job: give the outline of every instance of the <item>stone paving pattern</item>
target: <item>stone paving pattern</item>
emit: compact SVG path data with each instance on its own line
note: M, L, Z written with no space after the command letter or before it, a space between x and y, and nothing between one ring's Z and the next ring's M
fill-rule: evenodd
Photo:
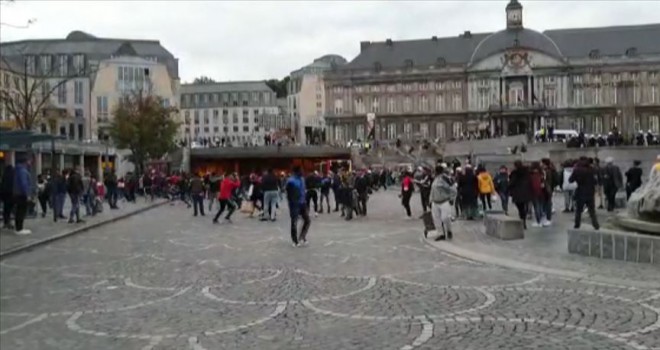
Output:
M4 230L0 231L0 252L3 253L24 245L32 243L54 236L56 236L91 225L110 220L144 208L155 203L141 198L135 203L127 203L122 201L118 204L119 210L110 210L106 202L104 205L104 212L91 217L80 217L86 222L83 224L68 224L68 216L70 208L70 201L67 199L64 211L67 217L67 219L61 219L54 223L52 215L52 209L49 208L46 217L42 217L40 211L36 217L26 219L24 226L33 232L29 235L16 235L12 231ZM80 213L82 215L86 212L83 206Z
M293 248L289 241L287 209L276 223L260 222L237 213L233 224L212 225L210 216L195 218L183 205L166 205L80 235L57 241L37 250L11 257L0 262L0 349L128 349L149 350L180 349L506 349L660 349L660 289L570 279L481 263L446 254L422 242L420 221L404 219L396 194L379 192L370 199L370 216L346 223L335 213L313 218L309 247ZM624 264L619 268L634 273L638 266ZM457 224L456 236L466 235ZM658 276L657 271L644 277L650 280ZM413 198L417 214L419 197Z
M567 230L573 227L574 213L563 213L563 194L557 192L553 200L556 211L553 215L553 226L544 228L533 228L528 220L529 229L525 231L525 238L521 240L504 241L485 235L485 228L482 221L455 221L456 230L459 232L451 242L433 242L432 244L440 248L449 248L448 251L453 251L452 247L488 256L505 257L520 262L546 267L576 271L587 275L626 280L631 282L642 281L646 283L654 282L660 289L660 278L658 267L648 264L626 263L596 258L589 258L568 253L568 239ZM598 209L597 213L599 221L605 230L611 227L616 230L609 222L614 214ZM592 229L588 213L584 213L582 220L582 229ZM517 210L510 204L509 215L517 217ZM494 202L493 209L500 210L502 205L498 202ZM659 276L656 278L649 278L649 276Z

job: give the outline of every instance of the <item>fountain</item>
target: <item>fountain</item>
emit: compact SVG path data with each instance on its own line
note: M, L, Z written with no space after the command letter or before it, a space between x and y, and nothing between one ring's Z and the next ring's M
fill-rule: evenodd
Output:
M632 194L627 204L627 210L616 217L615 224L626 230L636 232L656 235L660 235L660 156L658 156L659 162L652 167L648 180Z

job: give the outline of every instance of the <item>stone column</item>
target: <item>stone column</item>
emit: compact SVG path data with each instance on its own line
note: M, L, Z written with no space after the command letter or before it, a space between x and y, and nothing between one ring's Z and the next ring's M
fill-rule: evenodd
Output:
M531 75L528 75L527 81L528 79L527 88L527 104L530 105L533 103L532 98L532 88Z
M40 151L36 151L35 154L34 166L36 174L42 174L43 171L42 166L42 154Z
M83 151L80 156L80 161L79 165L81 173L82 174L84 175L86 169L85 168L85 155L84 151Z

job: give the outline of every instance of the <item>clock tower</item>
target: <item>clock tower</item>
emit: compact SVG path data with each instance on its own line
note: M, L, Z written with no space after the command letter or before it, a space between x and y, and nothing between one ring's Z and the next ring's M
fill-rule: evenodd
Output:
M521 4L516 0L511 0L506 7L507 25L507 29L515 29L522 28L523 26L522 12L523 8Z

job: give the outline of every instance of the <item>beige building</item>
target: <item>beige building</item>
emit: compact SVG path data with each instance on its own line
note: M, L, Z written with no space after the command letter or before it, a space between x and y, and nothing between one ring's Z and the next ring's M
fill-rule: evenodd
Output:
M0 52L4 60L15 62L34 78L44 82L44 86L57 87L50 97L50 102L54 108L65 112L66 117L59 120L55 130L47 130L51 127L43 123L38 127L43 132L51 132L59 134L71 140L99 140L99 129L96 119L98 105L95 100L98 96L109 94L108 84L113 84L120 79L116 68L113 74L104 75L104 79L109 76L113 82L100 82L97 74L102 71L108 72L101 64L112 64L107 60L134 58L138 57L156 64L161 64L167 71L170 81L165 85L172 86L172 95L176 95L176 87L178 83L178 60L157 41L147 40L101 38L79 31L74 31L62 39L48 39L26 40L0 43ZM104 90L97 94L92 91L95 84ZM135 71L130 71L127 80L135 80ZM107 110L111 111L109 103ZM177 100L172 96L171 101Z
M468 133L498 135L531 134L543 126L553 126L559 129L574 129L596 134L607 133L613 126L628 136L640 130L660 132L660 77L660 24L593 28L548 30L542 33L525 27L523 23L523 6L516 0L511 0L505 10L506 29L493 33L464 33L459 36L402 41L360 42L360 55L349 63L331 70L324 75L326 99L325 117L328 141L343 141L365 139L367 135L366 117L369 112L376 116L375 137L379 139L438 139L442 141L461 137Z
M112 118L112 114L121 97L136 93L141 91L162 98L165 106L178 106L178 97L179 81L171 77L165 65L155 61L135 56L126 55L113 57L99 62L98 69L92 81L91 98L91 125L92 135L103 134L103 128L108 126Z
M296 142L303 144L320 143L324 137L325 120L324 119L324 110L326 109L325 90L325 86L323 78L323 73L334 67L345 64L346 60L342 57L337 55L326 55L314 60L314 62L298 70L291 72L290 79L287 89L287 107L292 124L291 128L296 139Z

